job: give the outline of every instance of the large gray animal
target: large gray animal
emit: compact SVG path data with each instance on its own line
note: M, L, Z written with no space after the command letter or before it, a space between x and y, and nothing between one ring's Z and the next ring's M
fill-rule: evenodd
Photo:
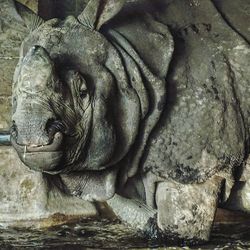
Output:
M208 240L217 205L227 200L236 179L235 173L240 173L240 165L247 159L249 150L250 101L249 74L249 52L248 34L242 34L237 26L227 24L211 1L195 0L155 1L130 3L120 0L90 0L83 12L77 18L70 16L64 20L54 19L45 22L17 3L18 12L31 30L21 47L20 60L15 72L13 87L13 112L12 143L23 162L32 169L53 175L55 182L63 191L89 201L106 201L123 221L143 231L186 240Z

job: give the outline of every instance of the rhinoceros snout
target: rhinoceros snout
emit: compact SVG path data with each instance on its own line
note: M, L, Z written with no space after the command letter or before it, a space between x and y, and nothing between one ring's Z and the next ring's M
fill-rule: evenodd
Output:
M52 119L48 119L44 126L43 123L45 122L37 122L33 124L22 124L18 126L14 120L11 129L11 135L16 144L20 146L25 146L31 149L38 148L42 151L48 151L49 148L53 151L58 150L61 145L63 137L64 126L60 121L56 121Z
M39 138L38 126L36 133L32 133L33 137L28 135L26 130L24 135L23 133L23 129L21 129L14 123L11 129L11 140L13 147L14 147L23 163L32 169L39 171L51 171L55 169L59 164L61 160L62 156L62 147L63 137L62 126L59 121L48 121L45 131L40 132L40 136ZM46 138L43 140L47 142L45 143L41 144L42 140L38 141L42 134L46 134ZM36 135L34 138L34 134Z

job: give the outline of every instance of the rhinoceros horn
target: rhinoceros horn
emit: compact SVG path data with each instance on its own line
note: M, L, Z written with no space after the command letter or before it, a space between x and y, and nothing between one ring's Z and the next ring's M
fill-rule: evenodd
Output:
M93 29L99 30L103 24L110 20L113 17L120 11L123 6L125 2L125 0L90 0L88 4L82 13L78 16L78 20L83 24L93 30L95 30Z

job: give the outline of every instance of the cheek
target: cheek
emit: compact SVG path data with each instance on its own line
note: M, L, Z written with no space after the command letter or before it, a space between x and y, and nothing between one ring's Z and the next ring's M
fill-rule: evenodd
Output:
M79 116L84 116L87 111L88 113L91 106L91 101L89 95L87 95L83 98L82 98L78 96L74 100L74 108L77 114L81 115Z

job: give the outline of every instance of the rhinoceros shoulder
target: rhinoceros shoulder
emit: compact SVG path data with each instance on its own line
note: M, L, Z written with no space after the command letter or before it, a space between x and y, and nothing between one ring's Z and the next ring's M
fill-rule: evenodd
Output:
M167 74L169 62L170 62L172 58L172 54L174 46L172 35L169 31L168 26L156 20L152 15L148 14L143 14L139 16L133 13L126 13L126 22L122 21L123 20L122 16L115 19L110 25L111 28L118 32L130 43L140 56L152 73L161 78L165 78Z

